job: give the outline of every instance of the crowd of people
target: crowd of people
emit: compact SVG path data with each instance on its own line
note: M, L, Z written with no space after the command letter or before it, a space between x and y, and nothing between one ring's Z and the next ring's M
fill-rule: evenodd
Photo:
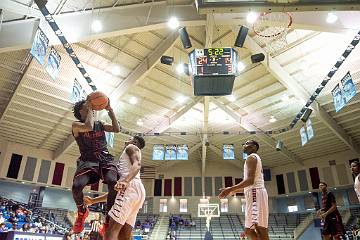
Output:
M25 205L15 201L1 197L0 198L0 232L16 231L36 233L55 234L60 234L63 232L59 228L47 221L43 217L39 216L35 216L32 211L28 210Z
M168 238L171 239L176 239L176 232L178 229L183 227L186 228L196 227L196 225L195 221L191 219L191 217L188 219L178 215L172 215L170 216L169 217L169 227Z

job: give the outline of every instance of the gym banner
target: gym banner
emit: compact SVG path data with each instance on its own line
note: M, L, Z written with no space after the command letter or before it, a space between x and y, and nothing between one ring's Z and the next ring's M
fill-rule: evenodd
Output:
M314 131L312 125L312 123L310 119L308 119L308 121L306 123L306 133L307 131L308 140L311 140L314 136Z
M81 85L80 84L77 80L76 78L74 81L73 90L72 88L71 102L74 103L78 102L79 101L84 98L84 92Z
M223 159L226 160L235 160L235 158L234 145L232 144L224 144L223 147Z
M168 144L170 145L166 145L165 150L165 160L178 160L176 159L177 155L177 146L174 144Z
M152 157L153 155L152 159L155 160L164 160L165 150L165 148L163 144L156 144L154 145L153 146L153 152Z
M180 144L182 145L177 145L177 160L188 160L188 145L186 144Z
M106 142L107 140L107 146L111 148L113 148L114 144L114 132L105 132Z
M339 84L338 83L332 91L333 100L336 113L337 112L339 111L344 107L345 103L344 96Z
M44 65L45 61L46 52L48 47L49 40L48 39L44 33L40 28L38 28L34 39L33 42L30 53L32 54L32 56L36 58L38 62L42 65Z
M305 129L305 127L302 127L300 130L301 142L303 147L308 141L308 138L307 133Z
M341 80L341 82L343 90L343 94L345 101L345 103L349 102L356 94L357 93L355 84L353 82L352 77L349 71Z
M55 80L58 74L60 66L61 58L61 57L58 53L54 47L51 47L50 53L48 57L47 65L46 66L46 70L53 79Z

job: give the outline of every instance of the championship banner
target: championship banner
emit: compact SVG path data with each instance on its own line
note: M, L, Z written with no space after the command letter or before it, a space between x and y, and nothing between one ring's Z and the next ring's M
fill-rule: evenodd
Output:
M345 101L342 90L341 91L340 87L338 83L332 91L333 100L335 109L336 112L340 111L344 106L345 105Z
M83 99L84 99L84 95L83 97L84 92L81 85L80 84L77 80L76 78L74 81L73 90L72 88L71 102L74 103L75 103Z
M223 147L223 159L226 160L235 160L235 158L234 145L232 144L224 144Z
M165 150L165 160L176 160L177 154L177 146L173 144L169 144L171 145L166 145Z
M113 148L114 144L114 132L105 132L106 142L107 140L107 146Z
M153 152L152 157L153 155L152 159L155 160L164 160L165 150L165 149L164 145L160 144L157 144L153 145Z
M307 133L305 129L305 127L302 127L300 130L301 142L303 147L308 141L308 138Z
M48 39L44 33L40 28L38 28L30 51L31 55L36 58L38 62L42 65L44 65L45 61L46 51L48 47L49 40Z
M314 136L314 131L312 125L312 123L310 119L308 119L308 121L306 123L306 128L308 140L311 140Z
M177 145L177 160L188 160L188 145L186 144L179 144L181 145Z
M352 77L349 71L341 80L341 82L343 90L343 96L345 100L345 103L349 102L356 94L357 93L355 84L353 82Z
M54 47L51 47L50 53L48 59L46 67L46 70L53 79L55 80L58 74L60 66L61 58L61 57L58 53Z

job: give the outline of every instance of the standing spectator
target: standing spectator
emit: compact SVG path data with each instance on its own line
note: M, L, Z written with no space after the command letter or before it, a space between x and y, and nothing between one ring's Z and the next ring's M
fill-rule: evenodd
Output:
M5 221L4 216L3 218L3 214L4 213L0 212L0 224L4 223Z
M5 223L0 223L0 232L7 232L8 230L5 225Z

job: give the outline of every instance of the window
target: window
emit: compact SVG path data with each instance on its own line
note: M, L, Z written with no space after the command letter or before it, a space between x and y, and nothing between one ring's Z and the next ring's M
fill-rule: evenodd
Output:
M241 206L242 212L245 212L246 204L246 200L242 198L241 201Z
M145 200L143 206L143 213L147 213L148 211L148 202L149 201Z
M166 213L167 211L167 199L160 199L160 212L162 212Z
M187 199L180 199L180 213L184 212L185 214L187 211Z
M296 205L292 205L294 206L288 206L288 212L297 212L298 210L298 206Z
M200 199L200 204L209 204L209 199L205 198L201 198L203 199Z
M228 212L228 199L221 199L220 202L221 206L220 210L222 211L220 212Z

